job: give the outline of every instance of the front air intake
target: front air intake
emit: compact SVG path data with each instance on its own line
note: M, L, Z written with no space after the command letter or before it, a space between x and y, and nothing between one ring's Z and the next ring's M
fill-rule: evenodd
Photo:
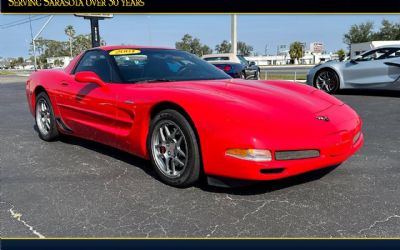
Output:
M293 160L302 159L315 158L320 156L320 154L319 150L293 150L289 151L276 151L275 154L275 160Z

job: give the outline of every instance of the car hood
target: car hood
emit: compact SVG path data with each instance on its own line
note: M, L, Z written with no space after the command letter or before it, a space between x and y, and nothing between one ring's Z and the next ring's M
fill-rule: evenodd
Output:
M175 88L184 89L192 94L199 93L209 96L217 96L224 101L234 102L238 105L242 105L247 107L252 106L257 109L267 111L270 109L290 110L291 112L302 111L307 111L314 113L321 111L328 108L334 104L342 104L336 98L326 95L320 91L306 85L284 81L255 81L236 79L228 79L224 80L213 80L169 83L169 88Z

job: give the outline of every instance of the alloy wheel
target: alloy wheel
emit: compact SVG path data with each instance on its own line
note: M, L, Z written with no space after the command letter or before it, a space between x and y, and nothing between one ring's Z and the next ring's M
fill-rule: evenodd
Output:
M157 124L155 128L154 128L151 140L151 146L152 154L154 158L155 164L162 174L170 178L176 178L180 177L185 170L187 166L188 156L188 148L187 141L184 134L179 126L174 122L170 120L165 120Z

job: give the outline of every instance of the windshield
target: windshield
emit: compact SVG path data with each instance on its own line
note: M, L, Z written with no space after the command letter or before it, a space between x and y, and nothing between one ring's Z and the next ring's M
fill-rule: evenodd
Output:
M210 61L228 61L229 59L229 57L207 57L202 59L205 59L203 60Z
M241 55L237 55L237 56L241 62L242 64L247 65L248 63L248 61Z
M110 56L114 59L123 81L128 83L143 82L183 81L190 80L204 80L227 79L232 78L219 69L194 55L183 51L162 49L122 49L120 50L114 50L109 52Z
M398 57L400 54L400 48L381 48L379 49L378 49L366 52L362 54L362 55L355 59L357 61L367 61L385 59L389 58Z

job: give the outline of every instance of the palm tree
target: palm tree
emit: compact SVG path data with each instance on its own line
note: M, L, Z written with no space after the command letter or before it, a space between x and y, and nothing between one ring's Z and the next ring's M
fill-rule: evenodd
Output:
M72 25L68 25L68 27L67 25L64 31L65 33L69 38L70 46L70 56L73 57L72 50L72 41L76 33Z
M289 53L291 60L294 62L296 58L299 61L300 58L302 58L304 53L303 48L303 44L300 42L297 41L290 44L290 48Z
M346 52L342 49L338 50L337 52L339 59L339 61L343 61L344 60L346 56Z

